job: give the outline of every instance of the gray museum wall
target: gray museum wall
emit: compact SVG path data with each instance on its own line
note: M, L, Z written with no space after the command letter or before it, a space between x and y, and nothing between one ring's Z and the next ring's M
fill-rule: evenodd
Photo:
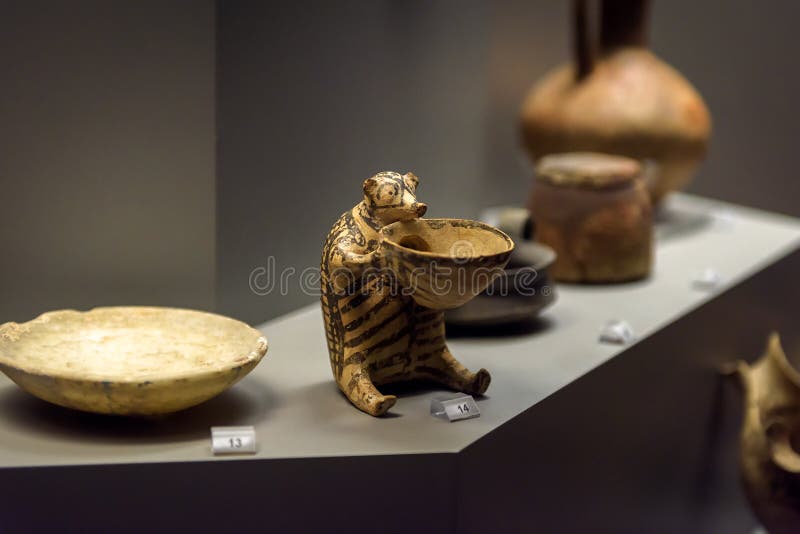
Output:
M485 65L487 7L481 1L421 1L364 0L356 2L219 2L217 12L218 78L217 106L218 128L218 310L255 323L318 299L313 275L307 280L312 291L302 290L300 274L306 269L318 269L322 245L330 227L342 212L360 201L362 180L381 170L413 171L421 178L419 197L429 204L429 216L475 215L480 204L486 98ZM263 289L276 270L287 275L287 292L277 287L267 295L254 294L249 285L251 271L275 265L270 274L261 273L257 282Z
M215 201L214 196L214 7L211 1L167 1L108 2L100 0L4 2L0 19L0 182L0 321L25 321L49 309L121 304L154 304L214 308Z
M380 169L413 170L423 179L420 194L434 216L474 216L482 206L522 202L530 181L530 167L518 147L516 118L521 100L534 81L569 56L569 3L540 0L454 1L270 2L106 2L87 0L68 2L5 2L0 25L0 67L5 77L0 89L0 193L4 201L0 216L0 320L24 320L48 309L124 303L174 305L213 309L256 323L316 300L301 288L300 273L317 265L323 238L335 218L358 200L360 181ZM797 2L654 1L651 41L656 52L686 75L706 97L716 122L710 155L690 191L796 215L798 186L790 171L799 125L794 118L800 78L791 64L793 23L800 11ZM294 269L283 295L279 287L263 297L250 290L250 274L257 268Z
M541 0L498 0L491 2L395 2L389 0L332 7L312 1L281 6L244 2L218 3L219 236L218 301L219 310L256 322L316 300L289 283L290 294L253 295L248 286L248 274L274 256L276 269L315 267L325 233L339 213L357 201L359 181L379 168L412 169L423 178L419 193L434 215L474 216L482 206L524 202L532 172L517 139L517 114L524 95L544 73L570 58L570 3ZM757 207L799 215L800 182L793 179L791 163L800 126L794 117L800 76L792 66L793 22L800 13L796 2L656 0L651 15L651 43L655 52L689 78L706 98L715 122L710 154L688 191Z

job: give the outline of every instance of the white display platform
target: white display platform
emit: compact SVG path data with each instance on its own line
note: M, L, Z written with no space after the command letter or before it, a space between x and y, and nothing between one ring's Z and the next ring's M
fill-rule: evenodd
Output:
M795 250L800 242L800 220L683 194L675 194L661 212L658 220L656 266L653 275L645 281L615 286L558 286L558 300L542 315L542 327L530 333L491 338L450 339L449 348L468 368L486 367L493 376L486 398L478 399L481 417L451 424L428 414L432 397L453 394L445 390L415 389L402 394L389 416L377 419L353 409L332 381L319 305L313 305L259 326L269 339L270 350L261 364L232 390L198 408L158 420L132 420L83 414L51 406L25 394L5 377L0 378L0 467L151 462L199 461L212 459L208 428L223 425L255 425L258 442L258 454L238 457L251 459L457 452L510 419L616 355L627 347L597 343L600 330L610 319L627 319L641 340L713 297L715 292L694 288L691 280L705 268L714 268L723 278L720 292ZM269 307L269 297L264 297L264 307Z

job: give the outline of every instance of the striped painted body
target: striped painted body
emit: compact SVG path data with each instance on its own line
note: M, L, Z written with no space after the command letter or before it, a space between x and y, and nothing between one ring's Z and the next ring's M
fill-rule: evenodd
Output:
M412 174L378 173L364 183L365 199L351 210L343 214L333 227L325 243L321 264L321 299L332 371L338 386L356 407L372 415L382 415L395 403L396 397L380 394L375 385L418 379L429 379L460 391L481 395L489 385L489 376L485 369L473 374L453 358L445 345L444 313L420 306L398 288L394 277L382 267L381 259L377 256L380 228L398 220L409 220L424 214L425 206L417 202L415 194L417 178Z

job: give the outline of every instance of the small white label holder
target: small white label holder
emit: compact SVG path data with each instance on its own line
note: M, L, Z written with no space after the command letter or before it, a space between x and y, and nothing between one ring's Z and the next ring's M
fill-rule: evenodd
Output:
M216 426L211 428L212 451L214 455L247 454L254 454L256 451L256 438L254 426Z
M713 223L712 228L720 232L729 233L735 229L737 221L736 215L729 209L725 208L716 211L712 214L713 218Z
M599 337L599 342L622 345L626 345L637 339L634 330L628 322L623 320L612 320L605 325L601 331Z
M692 288L699 290L712 291L718 289L721 285L723 281L722 276L715 270L713 268L707 267L694 275L691 282Z
M448 399L435 399L431 401L430 411L431 415L452 422L479 417L480 411L474 399L471 395L463 395Z

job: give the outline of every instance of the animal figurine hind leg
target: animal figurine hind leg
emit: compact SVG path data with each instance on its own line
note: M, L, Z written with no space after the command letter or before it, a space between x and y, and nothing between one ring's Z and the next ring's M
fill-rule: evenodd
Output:
M389 351L377 353L364 370L364 375L371 386L423 379L438 383L448 388L474 395L483 395L491 382L490 374L484 368L473 373L455 359L446 346L444 332L444 312L427 309L410 301L408 311L413 327L409 327L409 340L402 345L406 347L406 352L393 354Z
M475 395L483 395L491 382L490 374L483 368L476 372L471 372L454 357L447 347L445 340L444 312L432 310L417 305L414 315L415 319L414 334L410 349L410 359L412 363L412 373L415 377L426 378L439 383L455 390Z

